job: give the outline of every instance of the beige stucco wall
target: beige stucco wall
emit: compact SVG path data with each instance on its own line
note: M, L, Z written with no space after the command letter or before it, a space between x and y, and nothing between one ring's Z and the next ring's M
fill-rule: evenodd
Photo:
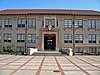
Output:
M73 33L71 29L64 29L64 19L73 19L73 17L69 15L27 15L27 18L35 18L36 20L36 26L35 30L34 28L28 28L28 29L27 33L30 34L30 33L35 34L36 34L36 37L38 37L36 41L36 43L27 43L27 47L36 47L40 50L42 50L42 33L41 28L43 27L43 23L44 17L56 17L56 18L58 22L58 26L57 28L59 29L58 33L59 33L58 37L60 38L58 38L59 42L59 49L67 48L68 47L72 47L72 43L64 43L64 34L71 34ZM99 18L100 20L100 16L75 16L75 19L82 19L83 21L83 30L78 30L78 28L75 32L75 34L83 34L84 38L83 43L81 44L75 44L75 46L82 46L89 45L89 46L93 45L97 46L100 45L99 41L99 37L98 35L100 34L100 30L99 32L97 25L96 28L96 30L93 30L89 31L88 28L88 19L95 19L97 21ZM2 34L7 33L11 33L12 35L12 43L14 40L17 44L17 46L23 46L24 48L25 44L26 43L17 43L17 33L25 33L25 28L17 28L17 19L20 18L24 18L25 20L25 15L4 15L6 16L0 15L0 19L4 20L8 18L9 19L10 17L13 21L13 24L11 29L7 28L4 28L4 23L1 25L3 25L1 30L0 28L0 33L2 36L2 42L3 42L4 38L3 39L4 35ZM88 34L96 34L96 42L97 40L96 44L89 44L88 41ZM13 45L11 43L7 43L8 47L9 46ZM3 45L3 43L1 43L0 44L1 45Z

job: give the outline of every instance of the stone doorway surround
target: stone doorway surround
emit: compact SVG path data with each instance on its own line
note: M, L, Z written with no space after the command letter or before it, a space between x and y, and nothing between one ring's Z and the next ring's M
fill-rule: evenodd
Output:
M59 33L55 31L51 32L53 31L42 31L42 41L41 39L42 43L41 42L42 46L42 51L44 51L44 35L46 34L50 34L48 35L53 34L57 35L56 36L56 49L55 47L56 51L59 51L59 36L58 38L59 34Z

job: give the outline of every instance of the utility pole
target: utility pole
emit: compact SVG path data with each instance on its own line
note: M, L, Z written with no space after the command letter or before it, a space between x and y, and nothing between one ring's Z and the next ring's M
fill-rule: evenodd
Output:
M27 15L25 15L25 20L26 18L25 23L25 50L24 54L27 55Z
M75 25L74 27L75 23L75 17L73 13L73 24L72 22L73 26L72 24L73 30L73 35L72 33L73 37L72 35L73 43L73 55L75 55Z

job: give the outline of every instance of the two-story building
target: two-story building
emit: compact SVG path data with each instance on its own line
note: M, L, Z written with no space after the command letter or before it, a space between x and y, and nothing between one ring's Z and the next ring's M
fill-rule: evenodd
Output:
M99 11L89 10L72 10L54 9L17 9L13 10L1 10L0 13L0 48L2 48L3 52L4 52L8 51L6 50L12 48L12 44L15 43L17 46L17 50L27 52L27 48L36 48L40 51L57 51L65 49L72 48L74 53L81 53L98 54L100 51L100 13ZM3 49L5 48L5 45L7 49Z

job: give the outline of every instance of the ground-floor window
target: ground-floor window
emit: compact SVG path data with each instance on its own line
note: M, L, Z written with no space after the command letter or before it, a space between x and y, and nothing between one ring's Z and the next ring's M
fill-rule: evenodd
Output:
M97 52L97 48L95 47L89 47L88 49L88 53L96 53Z
M11 50L11 46L7 46L9 47L3 47L3 52L9 52Z
M83 53L83 49L80 47L76 47L75 49L75 53Z
M24 52L24 47L17 47L17 51L22 52Z

